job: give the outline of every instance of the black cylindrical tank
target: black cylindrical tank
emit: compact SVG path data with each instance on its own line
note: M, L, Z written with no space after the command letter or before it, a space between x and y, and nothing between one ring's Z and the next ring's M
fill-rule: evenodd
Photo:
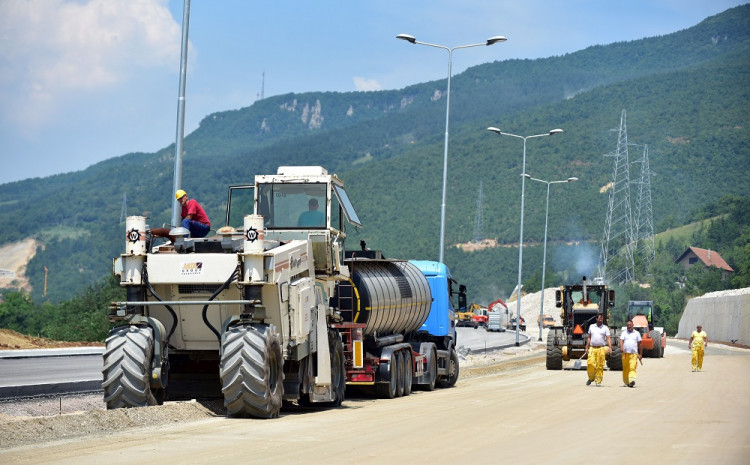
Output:
M431 292L427 280L417 267L405 261L367 260L356 261L353 265L352 281L356 287L359 300L359 305L353 316L354 322L366 324L364 335L384 336L396 333L404 334L418 329L428 317L432 301Z

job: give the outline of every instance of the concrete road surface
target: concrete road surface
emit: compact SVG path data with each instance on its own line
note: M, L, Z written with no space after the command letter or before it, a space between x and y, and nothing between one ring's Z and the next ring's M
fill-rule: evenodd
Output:
M542 362L531 366L459 381L456 388L414 393L410 396L389 400L365 398L347 399L342 409L287 413L274 420L262 420L217 418L156 428L133 429L119 433L0 451L0 463L54 464L121 464L148 463L158 456L173 463L208 464L227 463L280 464L368 464L401 463L457 464L538 463L579 465L583 463L746 464L750 462L750 351L711 348L717 352L707 355L703 372L692 373L686 343L670 341L664 359L644 359L644 366L639 366L636 388L623 387L620 372L605 372L603 386L585 386L585 371L546 371Z

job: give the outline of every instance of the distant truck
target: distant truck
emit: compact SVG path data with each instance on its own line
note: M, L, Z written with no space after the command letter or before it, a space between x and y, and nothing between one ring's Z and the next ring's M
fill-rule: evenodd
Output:
M514 318L511 318L509 323L508 325L508 329L513 330L517 329L516 328L516 317L512 317ZM522 316L521 318L520 325L520 330L522 331L526 331L526 324L525 320Z
M501 299L497 299L488 305L488 318L487 331L496 332L504 332L508 325L508 309L506 304Z
M475 329L479 327L486 327L488 322L488 310L480 305L473 302L468 309L464 311L459 310L456 314L457 318L456 322L456 326L471 327Z
M666 335L663 327L654 327L654 301L628 301L627 314L627 319L633 319L634 329L641 333L642 341L643 356L653 358L659 358L663 357L666 344Z
M507 325L507 314L503 311L491 311L487 313L489 313L488 320L487 331L496 332L505 332Z
M537 323L539 324L541 319L542 327L543 329L555 326L555 320L553 316L546 314L545 314L540 317L537 317Z

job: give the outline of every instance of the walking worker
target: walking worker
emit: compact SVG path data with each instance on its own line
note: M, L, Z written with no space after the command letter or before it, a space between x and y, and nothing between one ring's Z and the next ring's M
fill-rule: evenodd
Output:
M619 346L622 354L622 371L623 381L626 386L635 387L636 372L638 361L642 361L642 338L640 333L634 329L634 324L631 318L626 322L626 331L622 332L620 336Z
M692 332L687 348L692 349L692 355L691 359L693 372L701 371L703 363L705 348L708 342L708 338L706 332L702 330L702 324L697 324L697 330Z
M588 355L587 368L588 379L585 385L590 385L593 381L599 387L603 379L603 372L606 356L612 352L612 346L609 328L603 324L603 313L598 313L596 319L596 325L589 325L585 351Z
M190 231L191 237L196 238L202 238L206 236L210 229L210 221L205 212L198 202L194 199L190 199L187 193L183 189L178 189L175 194L176 198L182 207L181 212L182 222L182 226Z

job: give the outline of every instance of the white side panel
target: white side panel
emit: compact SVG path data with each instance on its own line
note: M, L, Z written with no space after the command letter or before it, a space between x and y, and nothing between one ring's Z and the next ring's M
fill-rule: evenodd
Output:
M290 310L292 322L292 338L298 344L306 342L309 336L313 323L311 320L311 314L315 304L314 283L311 278L303 278L291 284L290 289Z
M318 314L317 327L317 349L318 373L315 379L316 386L326 386L331 384L330 354L328 341L325 306L321 305L317 313Z
M155 254L148 257L148 278L152 284L174 284L222 283L226 281L237 266L238 260L236 254Z

